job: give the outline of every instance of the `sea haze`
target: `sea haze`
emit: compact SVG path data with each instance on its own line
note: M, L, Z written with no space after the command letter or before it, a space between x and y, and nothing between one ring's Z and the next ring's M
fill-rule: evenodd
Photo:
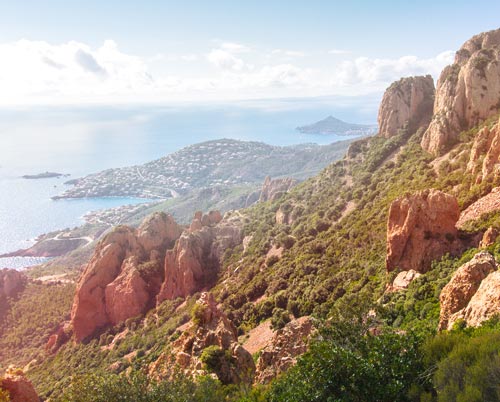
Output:
M89 211L145 201L136 199L122 198L64 200L52 201L51 196L61 193L65 187L64 182L69 178L32 180L22 179L22 175L52 171L67 174L74 178L108 168L140 164L166 155L188 145L212 139L227 138L265 142L274 145L289 145L307 142L326 144L347 138L334 136L302 134L295 131L295 127L313 122L332 114L344 119L361 123L373 123L375 114L369 110L362 111L350 105L335 108L324 102L302 103L297 101L260 103L256 101L248 104L222 105L215 106L149 107L32 108L27 110L0 110L0 234L0 254L30 246L38 235L51 231L81 224L83 215ZM20 267L33 264L33 259L0 259L0 267Z

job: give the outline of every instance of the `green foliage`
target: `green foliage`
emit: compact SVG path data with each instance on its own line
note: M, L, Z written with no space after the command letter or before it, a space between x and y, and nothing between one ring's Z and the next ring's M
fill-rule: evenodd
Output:
M74 284L50 285L38 283L29 283L25 289L21 292L15 300L10 300L3 322L0 322L0 369L6 367L10 364L23 365L34 359L43 357L44 353L43 348L49 336L53 333L60 323L69 318L69 314L74 294Z
M216 345L211 345L204 349L199 359L206 365L207 369L211 372L216 373L220 371L223 365L223 361L226 357L225 351Z
M344 331L337 328L332 330L326 329L321 332L321 340L314 342L309 351L299 359L298 363L283 376L272 384L268 397L269 402L280 401L296 402L317 401L405 401L411 400L410 392L425 389L429 384L419 382L419 375L422 371L423 366L418 350L419 340L411 334L399 334L389 331L374 336L362 332L362 326L348 328ZM331 328L335 327L337 323L333 323Z

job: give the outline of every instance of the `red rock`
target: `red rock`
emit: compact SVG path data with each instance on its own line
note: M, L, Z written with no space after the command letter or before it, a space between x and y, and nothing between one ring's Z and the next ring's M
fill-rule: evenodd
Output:
M0 376L0 389L4 390L8 392L10 397L10 401L15 402L39 402L40 400L31 382L27 379L22 371L9 368L3 378Z
M259 202L274 201L279 198L284 194L288 192L292 188L297 185L298 181L296 179L290 178L271 179L268 175L265 180L260 193Z
M0 269L0 299L6 297L13 297L17 295L17 293L23 289L27 282L27 277L22 273L16 270L12 269Z
M207 374L200 358L204 350L210 346L217 346L224 352L224 356L230 356L231 364L224 358L221 362L221 368L215 373L222 383L229 383L252 382L255 366L251 354L238 344L237 332L235 327L225 314L219 309L212 295L208 293L203 293L197 301L198 309L197 322L191 324L172 345L172 349L160 356L160 358L150 366L150 374L160 378L171 377L180 368L185 375L192 376Z
M310 338L315 331L312 319L308 317L301 317L285 325L285 327L277 331L267 345L262 351L257 363L255 381L257 383L268 383L275 378L281 373L287 370L296 363L296 358L307 351Z
M420 273L426 272L430 267L431 262L441 257L446 253L458 253L463 246L457 239L457 230L454 226L460 214L458 204L454 196L433 189L422 191L396 199L391 205L389 213L387 228L387 248L386 267L389 272L396 269L408 271L412 269Z
M413 133L420 127L427 127L432 116L434 96L434 83L431 75L424 76L403 78L390 85L385 92L380 105L378 117L379 132L379 136L389 138L397 134L398 131L406 127Z
M489 227L483 236L479 246L481 248L486 248L494 244L500 233L497 229L493 227Z
M483 197L478 200L465 209L461 214L456 226L462 229L467 222L476 220L480 218L483 214L500 210L500 187L495 187L490 193Z
M221 222L215 226L211 223L194 232L188 231L184 232L177 242L173 250L169 250L165 256L164 273L165 280L157 297L158 304L165 300L170 300L180 297L185 297L194 293L215 280L220 266L220 261L224 252L229 248L233 247L242 242L241 223L237 216L235 219ZM218 222L218 215L204 215L209 222Z
M500 92L500 29L478 34L466 42L456 54L454 64L445 68L441 74L437 84L432 120L422 139L421 145L427 151L434 154L438 154L444 151L457 139L460 132L473 127L489 117L497 113L500 107L498 96Z
M490 175L494 173L498 175L500 168L500 121L491 127L491 128L487 126L483 128L476 134L470 154L469 161L467 167L467 172L475 176L476 176L475 183L480 183Z
M482 282L489 274L497 269L497 265L493 257L488 252L480 252L474 256L472 260L458 268L448 283L442 290L440 296L440 303L441 309L440 314L439 329L450 329L454 323L461 315L460 311L467 307L472 298L478 290Z
M46 344L45 349L47 353L54 353L64 344L71 338L72 332L71 322L65 322L59 326L57 330L50 336Z
M137 231L123 226L116 228L99 243L78 284L71 315L75 341L80 342L93 335L101 328L116 324L129 318L139 315L154 305L155 298L160 289L164 276L161 267L166 248L172 245L181 230L171 217L163 213L157 213L145 219Z

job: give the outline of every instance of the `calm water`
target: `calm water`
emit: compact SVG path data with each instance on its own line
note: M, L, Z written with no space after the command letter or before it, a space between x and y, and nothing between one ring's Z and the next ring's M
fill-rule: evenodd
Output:
M333 111L331 105L321 103L303 106L277 103L264 107L249 105L206 107L201 106L152 108L91 108L65 109L55 108L23 110L0 110L0 234L0 254L29 246L36 236L53 230L76 226L83 222L81 217L88 211L141 202L141 200L124 198L69 200L52 201L50 197L63 191L66 178L58 179L29 180L21 179L21 175L52 171L70 174L74 178L104 169L143 163L163 156L191 144L212 139L225 138L261 141L275 145L288 145L306 142L331 143L344 137L302 135L295 131L295 127L314 122L332 114L349 121L364 123L374 123L374 111L363 111L349 106ZM0 259L0 267L23 267L39 261L16 259Z

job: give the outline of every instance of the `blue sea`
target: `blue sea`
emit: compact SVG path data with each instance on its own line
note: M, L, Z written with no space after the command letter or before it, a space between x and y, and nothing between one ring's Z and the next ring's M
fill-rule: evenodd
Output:
M289 100L285 101L257 101L227 105L202 105L102 107L46 107L0 110L0 254L31 246L38 235L59 229L80 225L86 212L127 204L143 202L145 200L125 198L103 198L53 201L50 197L65 191L64 181L108 168L140 164L166 155L188 145L212 139L225 138L260 141L275 145L289 145L308 142L326 144L345 139L344 137L299 134L294 128L298 126L313 123L331 114L346 121L371 124L375 121L374 107L363 109L350 102L344 102L340 105L334 102ZM43 261L29 258L0 258L0 267L22 268ZM33 180L22 179L21 175L45 172L52 171L71 175L70 177Z

